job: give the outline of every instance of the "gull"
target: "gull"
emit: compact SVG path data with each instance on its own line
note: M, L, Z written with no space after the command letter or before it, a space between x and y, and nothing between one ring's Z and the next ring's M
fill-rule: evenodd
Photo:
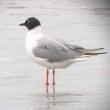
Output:
M25 46L27 55L31 58L32 61L38 64L47 68L46 75L46 79L45 84L48 85L49 85L48 76L49 78L49 70L52 69L53 76L52 80L52 84L55 85L55 69L61 68L65 68L76 62L84 61L88 58L92 56L98 55L101 54L106 54L106 52L95 52L104 49L104 48L87 49L81 46L75 45L58 38L55 38L47 36L43 34L41 29L41 25L40 21L37 18L33 17L29 17L25 22L20 24L20 26L25 26L28 30L25 41Z

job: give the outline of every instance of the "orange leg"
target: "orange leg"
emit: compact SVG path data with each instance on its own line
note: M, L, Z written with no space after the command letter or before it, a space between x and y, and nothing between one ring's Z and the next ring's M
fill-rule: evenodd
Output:
M49 70L47 68L46 77L46 83L44 84L49 85L48 79L49 75Z
M55 69L53 67L53 80L52 84L55 85Z

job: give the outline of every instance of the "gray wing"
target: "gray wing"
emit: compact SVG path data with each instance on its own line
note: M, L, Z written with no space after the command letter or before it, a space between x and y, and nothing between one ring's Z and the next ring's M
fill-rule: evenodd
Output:
M33 52L36 57L38 57L46 59L51 62L55 62L62 61L70 59L78 58L76 57L82 56L82 53L74 49L76 49L75 47L65 43L54 39L55 40L48 38L42 38L44 39L40 39L38 42L38 43L37 47L35 47L33 48Z
M72 44L74 43L69 43L61 39L56 38L56 40L64 45L68 48L74 51L81 51L85 50L85 48L77 45Z

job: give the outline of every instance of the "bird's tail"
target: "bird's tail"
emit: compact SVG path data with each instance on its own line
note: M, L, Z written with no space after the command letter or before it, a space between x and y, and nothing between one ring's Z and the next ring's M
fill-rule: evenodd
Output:
M105 48L97 48L95 49L85 49L84 52L85 55L90 55L91 56L103 54L107 54L107 52L95 52L103 49Z
M82 49L83 55L78 58L74 59L74 62L80 62L88 60L90 57L97 55L103 54L107 54L107 52L95 52L103 49L105 48L97 48L95 49Z
M83 52L86 53L90 53L94 52L105 49L103 48L96 48L94 49L84 49Z

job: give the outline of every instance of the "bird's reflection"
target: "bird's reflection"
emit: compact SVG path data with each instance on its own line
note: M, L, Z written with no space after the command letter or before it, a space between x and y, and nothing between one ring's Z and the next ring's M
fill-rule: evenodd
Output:
M31 108L33 109L31 110L39 110L37 109L44 110L56 110L61 107L61 103L63 105L64 109L69 105L67 104L71 104L72 107L73 107L72 105L75 103L81 103L81 101L83 97L82 97L83 95L79 93L69 92L56 92L55 89L56 91L56 86L54 85L46 85L45 88L45 92L47 93L36 94L36 96L32 97L32 101L33 105Z
M44 86L46 87L46 93L48 96L49 92L49 85ZM52 85L52 94L55 95L55 85Z
M55 95L55 85L52 86L53 90L53 95Z

